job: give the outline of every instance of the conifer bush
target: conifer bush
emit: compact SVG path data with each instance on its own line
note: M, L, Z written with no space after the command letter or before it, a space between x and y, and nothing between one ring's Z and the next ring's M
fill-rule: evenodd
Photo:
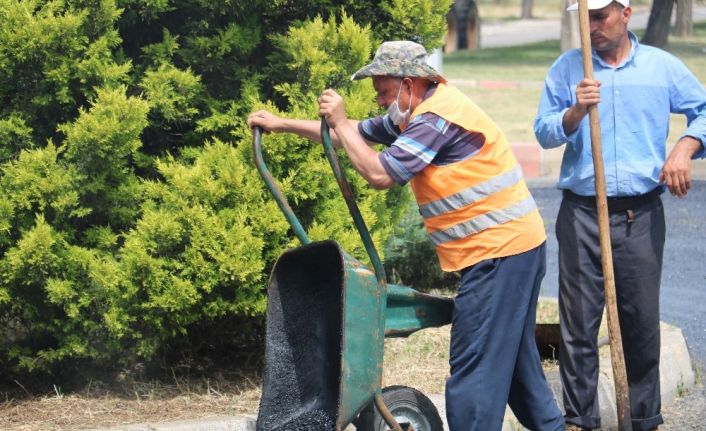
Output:
M378 113L370 80L350 82L351 74L368 61L382 38L414 39L431 48L439 44L450 1L414 0L422 7L415 20L397 1L263 1L233 2L166 0L0 0L0 373L8 380L19 373L66 370L66 364L91 362L99 366L120 367L166 355L212 325L215 338L239 335L218 333L219 322L258 320L265 314L267 276L275 260L285 249L299 244L255 170L246 115L263 107L286 117L317 118L316 98L325 87L334 87L344 95L350 117L361 118ZM320 146L293 136L273 134L264 137L265 159L312 240L334 238L348 252L366 261L365 252ZM398 186L384 192L374 191L342 160L379 251L407 207L408 193ZM244 322L243 332L254 327Z

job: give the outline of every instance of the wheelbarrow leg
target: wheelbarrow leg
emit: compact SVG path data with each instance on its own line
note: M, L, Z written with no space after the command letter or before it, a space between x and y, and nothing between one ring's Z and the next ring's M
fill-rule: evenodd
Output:
M397 422L387 407L384 403L383 398L381 394L376 394L374 398L376 407L387 424L390 428L391 431L414 431L413 427L410 424L403 429Z

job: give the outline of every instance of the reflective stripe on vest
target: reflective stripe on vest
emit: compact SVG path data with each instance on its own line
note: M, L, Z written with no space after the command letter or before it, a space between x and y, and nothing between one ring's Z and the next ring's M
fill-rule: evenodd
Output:
M486 213L465 222L456 225L446 230L432 232L429 236L434 244L438 245L475 234L491 227L517 219L528 214L537 208L533 197L529 197L509 207Z
M520 182L523 178L520 166L518 164L514 169L475 186L470 187L462 191L447 197L430 202L419 206L420 213L424 218L428 218L462 208L487 197Z

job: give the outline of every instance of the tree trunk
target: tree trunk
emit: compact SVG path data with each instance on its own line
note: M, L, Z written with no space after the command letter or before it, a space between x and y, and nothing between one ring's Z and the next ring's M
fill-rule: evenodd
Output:
M447 26L447 30L445 38L444 52L448 53L455 52L458 48L458 36L456 26L457 24L453 5L448 12L446 18Z
M674 0L654 0L651 8L646 31L641 41L641 43L662 48L667 44L670 26L671 13L673 8Z
M528 19L532 18L532 12L533 0L522 0L522 5L521 18L524 19Z
M468 22L469 27L467 32L468 42L468 49L476 49L480 48L481 44L481 37L480 33L481 23L481 18L480 18L476 1L473 0L469 1Z
M464 1L456 1L452 9L454 12L455 18L457 42L456 47L458 50L477 49L480 43L480 21L477 6L475 0L466 0Z
M692 18L693 10L693 0L676 0L676 22L675 33L677 37L687 37L693 35L693 22Z
M574 0L563 0L563 10L561 24L561 38L560 36L561 43L560 47L562 52L572 49L580 47L580 37L578 19L578 13L566 11L567 7L575 2Z
M468 30L469 6L467 1L457 1L452 5L455 12L457 37L457 50L464 50L468 49L468 39L467 34Z

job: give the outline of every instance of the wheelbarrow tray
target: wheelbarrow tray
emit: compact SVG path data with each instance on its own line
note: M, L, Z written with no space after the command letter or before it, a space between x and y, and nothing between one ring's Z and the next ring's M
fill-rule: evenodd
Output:
M384 338L382 316L382 300L375 274L345 252L333 241L322 241L295 248L284 253L277 261L271 275L268 288L268 307L266 331L266 359L263 388L257 424L257 431L287 430L292 431L314 431L339 430L345 428L370 401L379 387L382 368L382 345Z

